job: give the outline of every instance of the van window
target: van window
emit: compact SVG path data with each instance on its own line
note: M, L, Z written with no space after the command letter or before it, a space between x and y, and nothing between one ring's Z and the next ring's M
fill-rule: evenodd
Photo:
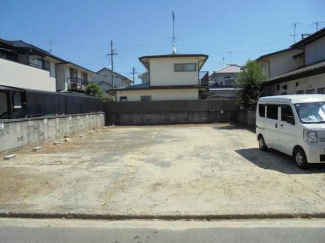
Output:
M277 120L278 118L278 106L276 105L267 105L267 118L272 119L273 119Z
M285 121L285 122L287 121L287 117L289 116L293 116L291 117L295 116L293 114L292 108L288 105L283 105L285 106L281 106L281 121Z
M259 104L259 116L261 117L265 117L265 105L263 104Z

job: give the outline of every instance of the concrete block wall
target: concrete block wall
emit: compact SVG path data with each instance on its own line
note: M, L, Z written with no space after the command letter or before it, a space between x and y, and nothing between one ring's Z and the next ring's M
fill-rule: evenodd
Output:
M18 119L12 119L0 120L0 152L11 151L22 147L28 145L38 144L42 142L52 140L71 134L104 126L105 122L105 116L103 112L98 113L78 114L71 115L53 116Z

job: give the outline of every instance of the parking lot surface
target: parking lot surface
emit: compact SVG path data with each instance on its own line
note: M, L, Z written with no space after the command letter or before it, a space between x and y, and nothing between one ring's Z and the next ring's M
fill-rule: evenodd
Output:
M67 142L60 138L61 145L53 145L53 141L42 144L44 150L33 152L31 146L16 152L16 160L0 161L0 213L61 213L111 215L204 215L233 215L234 217L244 215L297 215L304 214L321 215L325 213L325 165L317 165L306 171L299 170L290 157L275 151L263 152L258 149L255 133L227 124L212 124L208 125L180 125L164 126L114 127L92 133L84 132L82 137L76 134Z

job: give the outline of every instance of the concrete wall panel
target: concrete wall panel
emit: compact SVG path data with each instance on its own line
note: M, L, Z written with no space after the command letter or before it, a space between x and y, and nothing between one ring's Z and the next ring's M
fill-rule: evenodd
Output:
M57 116L20 119L4 120L0 120L0 125L4 125L0 132L0 152L15 150L27 145L39 144L39 143L56 139L66 135L80 132L84 130L94 129L99 127L103 127L105 123L105 118L104 113L92 113L88 114L82 114L67 116Z

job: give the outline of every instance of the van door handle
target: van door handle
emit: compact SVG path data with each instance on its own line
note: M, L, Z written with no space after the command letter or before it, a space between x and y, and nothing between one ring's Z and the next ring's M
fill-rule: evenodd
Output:
M277 123L275 123L275 128L277 128Z

